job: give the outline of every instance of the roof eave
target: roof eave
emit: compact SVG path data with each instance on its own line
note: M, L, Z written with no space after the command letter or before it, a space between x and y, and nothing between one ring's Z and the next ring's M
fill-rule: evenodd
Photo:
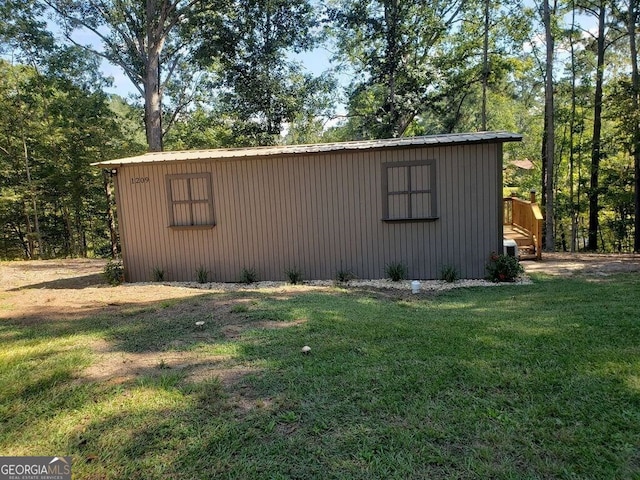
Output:
M115 168L126 165L153 163L167 163L212 160L226 160L281 156L291 156L317 154L327 154L332 152L369 151L392 148L408 148L451 145L464 145L484 143L501 143L522 141L522 135L508 132L479 132L475 133L425 136L419 137L405 137L393 139L317 144L223 149L178 151L170 152L154 152L137 156L92 163L91 165L96 166Z

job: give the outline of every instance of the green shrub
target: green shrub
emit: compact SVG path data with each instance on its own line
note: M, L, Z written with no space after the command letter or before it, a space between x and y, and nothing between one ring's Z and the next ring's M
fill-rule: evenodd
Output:
M459 275L457 270L454 266L447 265L442 268L441 273L441 280L444 280L445 282L452 283L459 279Z
M203 284L208 282L209 272L203 265L196 270L196 276L197 282Z
M152 277L154 282L161 282L165 280L165 272L163 268L159 267L154 267L152 273Z
M251 269L243 268L240 278L241 278L241 282L247 284L251 284L257 282L258 280L257 274L255 270Z
M108 283L112 285L118 285L124 282L124 270L123 265L121 260L110 260L106 265L103 270L103 275Z
M493 252L490 256L489 262L486 267L487 271L487 279L496 282L513 282L525 271L516 257Z
M352 272L348 270L342 270L342 269L337 272L336 276L336 280L341 283L345 283L356 278L355 274Z
M397 263L392 263L387 265L385 271L387 276L393 281L399 281L407 278L408 270L407 266L399 262L395 262Z
M297 267L293 267L285 272L290 283L294 285L298 284L302 282L302 273Z

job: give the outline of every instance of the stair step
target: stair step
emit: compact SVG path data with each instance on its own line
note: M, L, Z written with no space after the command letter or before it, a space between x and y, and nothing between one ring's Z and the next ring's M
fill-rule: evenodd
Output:
M535 250L535 246L530 244L528 245L518 246L518 253L519 259L533 259L537 258L537 256Z

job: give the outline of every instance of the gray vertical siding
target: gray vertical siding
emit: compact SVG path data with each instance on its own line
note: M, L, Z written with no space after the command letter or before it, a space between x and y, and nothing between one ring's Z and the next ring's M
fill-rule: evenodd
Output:
M164 269L168 280L190 281L195 279L197 268L205 267L214 281L234 281L239 279L242 268L253 268L261 279L286 279L285 270L298 267L306 279L334 279L338 270L350 270L361 278L383 278L386 264L399 261L408 265L410 278L429 279L438 278L444 266L454 266L463 278L482 278L485 274L485 263L490 252L501 248L502 238L501 206L501 144L479 144L329 153L279 157L123 165L119 167L117 177L117 199L127 281L148 281L155 267ZM437 220L412 222L383 222L382 163L433 160L436 164ZM211 173L215 226L208 228L170 228L166 175ZM148 177L148 182L136 183L132 179Z

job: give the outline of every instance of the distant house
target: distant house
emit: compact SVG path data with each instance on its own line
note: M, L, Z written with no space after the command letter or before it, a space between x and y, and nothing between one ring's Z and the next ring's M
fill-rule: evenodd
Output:
M502 147L505 142L521 141L521 135L503 132L484 132L342 143L153 153L97 163L114 174L122 251L127 282L150 281L154 268L165 270L167 280L194 281L198 269L205 267L212 281L238 281L244 268L254 270L260 280L286 279L286 271L297 267L305 279L332 279L340 271L351 271L359 278L384 278L387 264L404 263L411 279L439 279L443 266L455 267L462 278L483 278L489 253L502 250L503 235L502 192Z

